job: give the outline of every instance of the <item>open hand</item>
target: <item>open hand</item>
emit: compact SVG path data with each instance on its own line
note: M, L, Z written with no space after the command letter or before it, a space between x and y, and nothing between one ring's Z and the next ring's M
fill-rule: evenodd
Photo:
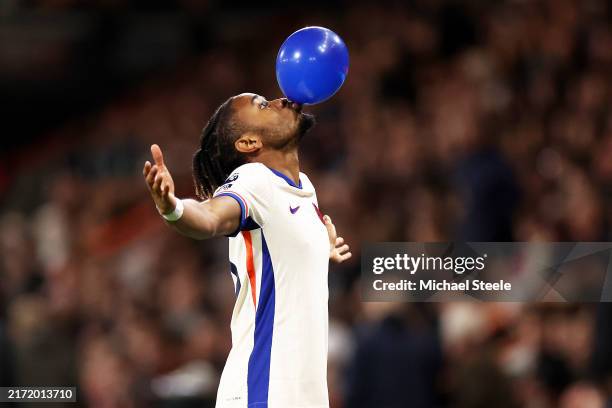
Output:
M143 175L156 206L162 214L167 214L173 211L176 206L176 199L174 195L174 184L170 173L164 164L162 151L156 143L151 146L151 152L154 162L153 166L149 161L144 162Z
M337 237L336 229L331 219L327 214L323 218L326 228L327 228L330 245L330 253L329 258L333 261L337 263L341 263L348 259L353 255L349 251L349 245L344 243L344 239L341 237Z

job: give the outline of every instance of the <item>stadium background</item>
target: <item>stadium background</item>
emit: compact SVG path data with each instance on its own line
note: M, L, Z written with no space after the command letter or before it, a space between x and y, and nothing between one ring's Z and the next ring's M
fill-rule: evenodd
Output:
M182 238L163 225L148 195L140 172L151 142L161 144L181 197L192 196L190 162L200 131L216 106L232 95L249 90L272 98L280 95L274 77L275 54L286 35L306 25L325 25L340 34L349 46L351 61L348 80L333 100L312 108L319 123L303 143L301 167L316 184L320 203L353 248L354 259L346 265L331 267L329 384L332 407L604 407L612 394L612 307L607 304L525 304L505 303L385 304L361 303L357 289L360 243L378 241L565 241L611 240L612 157L612 5L604 0L490 1L415 0L408 2L269 2L78 0L5 0L0 3L0 101L2 108L0 176L0 385L79 385L80 405L92 407L210 407L230 343L229 320L234 301L224 239L202 242Z

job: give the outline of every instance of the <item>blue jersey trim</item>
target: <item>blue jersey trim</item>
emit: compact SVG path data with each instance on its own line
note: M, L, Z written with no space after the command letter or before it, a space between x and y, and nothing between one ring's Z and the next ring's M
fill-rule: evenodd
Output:
M274 272L270 255L263 232L261 234L262 258L262 269L260 291L255 317L254 346L248 364L247 384L248 388L248 407L267 407L269 389L271 350L273 333L275 309L275 291Z
M236 278L235 293L237 297L239 293L241 288L241 284L236 265L232 262L230 260L230 271Z
M302 189L302 183L300 179L298 185L295 184L293 180L281 172L272 168L267 167L273 172L273 173L279 177L283 178L290 186L297 188Z
M230 237L234 237L241 231L249 231L261 228L257 222L253 220L251 216L246 217L245 211L246 211L244 202L239 196L234 193L230 192L222 192L214 197L227 196L235 199L239 204L241 208L241 217L240 224L236 230L232 233L226 236Z
M249 231L261 228L259 224L253 220L252 216L248 216L244 221L241 226L241 230L244 231Z
M241 216L239 225L237 229L232 233L227 235L229 237L234 237L241 231L243 226L246 222L247 218L245 204L241 198L237 195L231 192L223 192L216 195L215 197L226 196L230 197L236 200L240 206L241 210Z

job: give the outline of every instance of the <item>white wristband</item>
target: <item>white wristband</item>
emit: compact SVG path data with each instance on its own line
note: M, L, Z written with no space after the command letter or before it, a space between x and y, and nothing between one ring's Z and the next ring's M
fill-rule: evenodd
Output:
M179 220L182 216L184 211L184 205L181 199L176 198L176 205L173 211L169 213L163 214L161 212L158 207L158 211L159 211L161 216L166 220L172 222Z

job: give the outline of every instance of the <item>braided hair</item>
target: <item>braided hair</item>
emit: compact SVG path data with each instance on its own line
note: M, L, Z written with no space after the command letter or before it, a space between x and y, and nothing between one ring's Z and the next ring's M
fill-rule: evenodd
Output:
M233 170L246 162L245 156L236 150L234 144L242 133L242 129L232 118L233 111L231 106L232 98L230 98L217 109L203 129L200 139L200 147L193 156L193 176L196 194L201 199L211 198L214 192L227 178Z

